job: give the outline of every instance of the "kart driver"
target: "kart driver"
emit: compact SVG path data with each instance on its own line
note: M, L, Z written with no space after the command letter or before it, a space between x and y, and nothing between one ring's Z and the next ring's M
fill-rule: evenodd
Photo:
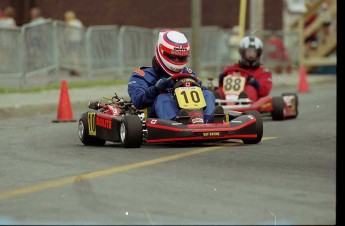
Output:
M272 73L268 69L261 65L260 60L261 55L263 46L262 42L259 38L252 36L246 36L240 40L239 49L240 57L241 57L237 64L230 66L225 67L224 71L219 74L218 84L218 91L221 99L225 99L225 95L223 91L223 78L228 74L234 72L238 68L248 71L246 82L244 89L244 93L240 93L240 98L244 98L248 97L251 101L257 101L261 97L268 96L272 88ZM244 71L239 73L244 74Z
M184 110L180 110L177 102L172 93L167 91L172 90L175 81L166 79L173 75L183 73L188 73L193 75L196 77L195 73L189 68L186 67L190 53L190 46L186 37L183 33L173 30L161 30L155 48L155 55L152 60L152 67L141 67L133 72L129 80L128 87L128 93L134 106L139 109L143 109L148 108L148 117L157 117L162 119L175 120L177 115L188 116ZM214 94L205 87L201 86L202 90L207 106L203 109L204 117L202 121L206 123L214 121L211 116L215 108L215 99ZM217 110L217 114L224 114L223 108ZM199 79L200 86L202 83Z

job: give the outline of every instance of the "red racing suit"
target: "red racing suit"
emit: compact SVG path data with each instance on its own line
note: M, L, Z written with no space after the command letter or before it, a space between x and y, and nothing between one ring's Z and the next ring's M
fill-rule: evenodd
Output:
M249 68L242 68L237 64L232 65L234 66L227 66L222 73L219 74L218 85L218 89L221 99L225 99L225 95L223 91L223 78L234 71L238 68L245 70L256 79L258 83L258 87L256 89L253 85L249 84L246 84L244 90L245 91L249 99L253 101L257 101L260 97L268 96L272 88L272 73L266 68L262 66L259 67L255 69ZM240 73L246 76L244 72L240 71Z

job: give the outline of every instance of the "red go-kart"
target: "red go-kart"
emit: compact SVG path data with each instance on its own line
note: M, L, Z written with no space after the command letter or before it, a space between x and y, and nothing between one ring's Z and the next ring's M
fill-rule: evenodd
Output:
M238 68L234 70L229 72L223 79L223 86L222 88L226 98L221 98L217 87L212 87L216 97L216 105L222 105L225 110L234 110L242 112L250 110L257 110L263 116L271 116L273 120L282 120L290 118L296 118L298 114L298 96L295 92L290 92L282 93L281 96L274 96L276 97L267 96L259 98L258 100L254 102L244 95L243 94L244 88L246 84L246 78L249 73L244 69ZM212 83L212 79L208 81Z
M209 143L232 139L240 139L246 144L256 144L261 141L263 133L263 124L260 113L256 111L250 111L240 112L236 111L226 114L223 111L214 115L214 119L213 123L204 123L203 109L206 105L202 90L198 81L192 74L181 74L170 78L175 80L175 84L171 92L176 98L180 108L185 110L186 114L178 116L176 120L169 120L158 118L147 118L146 109L136 109L132 103L121 98L116 95L109 99L108 103L103 103L99 101L89 103L89 108L93 110L83 113L80 118L78 124L78 132L80 140L84 145L104 145L106 141L119 142L126 148L138 148L144 143L171 143L182 142L186 144L191 144L195 142Z

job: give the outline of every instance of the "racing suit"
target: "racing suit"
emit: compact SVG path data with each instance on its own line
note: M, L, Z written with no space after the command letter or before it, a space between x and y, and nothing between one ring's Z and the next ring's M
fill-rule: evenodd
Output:
M174 97L171 91L173 86L175 83L172 79L168 85L167 89L159 92L155 85L157 81L161 78L168 78L171 76L163 71L159 74L155 71L153 67L142 67L133 72L129 80L128 87L128 93L134 106L139 109L143 109L148 108L148 116L153 118L157 117L163 119L173 120L178 114L180 109L179 109L177 101ZM205 86L201 86L204 97L207 105L203 110L205 123L209 120L212 113L215 107L215 98L213 93L209 91ZM195 75L193 71L185 67L182 71L182 73L189 73ZM201 81L198 82L201 84Z
M262 66L259 67L255 69L251 68L242 68L238 65L240 64L235 64L232 66L227 66L222 73L219 74L218 83L219 81L218 89L221 99L225 99L225 95L223 91L223 78L229 73L233 73L231 72L236 71L237 68L245 69L244 70L248 71L250 75L254 77L256 81L255 86L251 84L246 83L244 90L250 100L255 101L256 101L261 97L268 96L272 88L272 73L266 68ZM240 71L241 75L245 73Z

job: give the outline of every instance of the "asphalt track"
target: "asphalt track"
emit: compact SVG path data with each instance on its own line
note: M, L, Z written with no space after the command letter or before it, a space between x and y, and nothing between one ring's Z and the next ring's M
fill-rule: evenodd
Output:
M137 149L124 149L119 144L108 143L103 147L87 147L82 145L78 138L76 123L52 123L56 113L15 117L0 121L1 156L0 161L0 224L193 224L263 224L267 225L284 224L335 224L336 220L336 83L313 84L309 93L299 94L299 115L297 119L281 121L264 120L264 134L262 142L256 145L244 145L241 141L235 140L219 143L187 147L179 145L145 145ZM287 91L291 91L290 87L283 87L273 91L272 96ZM78 110L75 115L79 115L84 111Z

